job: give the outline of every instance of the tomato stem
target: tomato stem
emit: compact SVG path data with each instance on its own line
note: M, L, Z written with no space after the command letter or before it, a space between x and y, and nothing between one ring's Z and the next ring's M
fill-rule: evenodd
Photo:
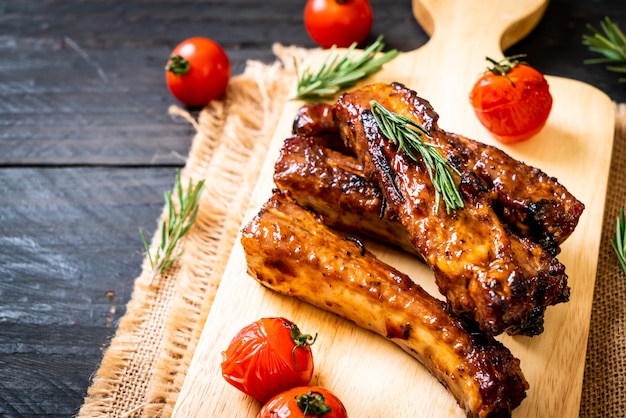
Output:
M189 61L185 59L179 55L171 56L165 68L166 71L170 71L178 76L186 74L189 72L190 66Z
M517 54L519 55L510 56L506 57L499 61L489 57L486 57L486 60L493 64L493 67L487 67L487 71L497 75L505 76L516 66L520 64L524 64L525 62L517 60L520 58L526 57L526 54Z
M523 64L527 64L523 61L519 61L518 58L526 57L526 54L517 54L519 55L508 56L499 61L489 57L485 59L494 65L491 67L487 67L487 71L484 73L488 72L505 77L514 87L515 83L508 77L508 73L514 69L518 65Z
M292 324L287 326L289 327L291 332L291 338L295 344L292 353L295 368L299 371L298 365L296 359L296 351L298 348L311 346L315 341L317 337L317 332L314 337L309 334L302 334L297 325L296 324Z
M332 408L325 403L325 399L322 393L313 391L300 395L296 397L296 401L298 406L305 416L311 415L319 418L331 412Z

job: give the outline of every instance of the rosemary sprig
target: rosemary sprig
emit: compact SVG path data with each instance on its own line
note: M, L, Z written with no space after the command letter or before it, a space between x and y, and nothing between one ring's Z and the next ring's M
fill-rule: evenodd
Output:
M353 43L340 57L337 53L335 45L331 48L322 65L315 73L308 67L300 75L296 63L297 86L296 99L307 100L314 100L331 98L340 91L353 86L359 81L381 70L383 65L399 55L399 50L391 50L377 57L376 56L384 47L382 34L358 57L353 57L357 43Z
M616 229L615 236L611 243L616 253L619 264L621 269L624 274L626 274L626 220L624 208L622 208L620 214L616 220Z
M583 34L583 44L588 46L589 50L598 53L604 57L584 60L584 64L609 64L605 68L609 71L620 73L626 73L626 37L617 24L611 21L610 17L605 17L605 20L600 22L602 32L599 31L590 24L587 24L587 28L591 31L591 34ZM626 82L626 77L619 77L618 82Z
M162 224L161 233L161 240L153 255L150 250L150 245L142 229L140 232L153 272L150 283L160 274L169 267L183 254L182 250L175 254L174 251L178 243L187 232L195 221L199 208L199 199L204 186L204 180L201 180L195 185L190 178L186 191L183 191L179 170L176 172L175 191L180 207L177 213L175 209L172 198L172 193L168 191L164 193L168 215Z
M455 167L451 166L438 150L439 146L422 140L422 134L430 138L430 133L422 126L416 122L404 116L390 111L374 100L370 102L374 117L384 136L398 146L398 150L403 152L414 161L418 162L417 152L423 161L435 190L435 211L438 211L440 200L442 195L448 213L464 206L462 197L454 181L453 174L461 175Z

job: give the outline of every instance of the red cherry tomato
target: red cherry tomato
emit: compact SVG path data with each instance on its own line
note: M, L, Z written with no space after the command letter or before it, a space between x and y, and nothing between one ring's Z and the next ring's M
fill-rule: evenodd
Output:
M284 318L263 318L245 327L234 337L226 351L222 353L223 361L221 365L223 378L232 385L261 402L265 402L273 396L293 387L307 385L312 378L314 367L312 352L310 346L316 339L310 335L301 333L298 327L292 322Z
M297 387L281 393L275 396L264 405L258 414L256 418L313 418L317 417L330 418L347 418L348 415L344 405L338 397L328 390L317 386L307 386L303 387Z
M371 6L368 0L308 0L304 10L304 25L310 37L321 47L328 48L334 45L338 47L349 47L353 42L362 43L370 33L373 22L373 15Z
M200 37L186 39L173 50L166 66L166 82L170 91L179 101L188 106L204 106L212 100L220 98L225 93L231 73L230 63L227 55L220 45L212 40Z
M492 134L497 140L507 143L511 143L526 140L538 133L544 126L550 113L553 101L549 89L548 82L542 74L528 65L519 63L512 57L498 62L488 58L494 65L474 85L470 94L470 101L479 120Z

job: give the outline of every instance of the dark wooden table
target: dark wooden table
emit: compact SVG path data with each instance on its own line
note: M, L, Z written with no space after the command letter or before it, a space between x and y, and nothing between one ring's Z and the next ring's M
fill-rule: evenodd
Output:
M151 236L163 206L163 192L172 188L176 169L183 166L194 131L187 122L168 116L168 106L175 103L164 83L163 67L172 48L187 36L207 36L221 43L229 54L235 75L242 71L248 58L272 62L272 42L314 47L301 24L304 1L270 0L263 1L89 0L2 0L0 10L0 416L71 416L79 410L88 386L129 299L144 256L139 229ZM587 23L597 25L607 14L626 30L626 6L622 0L553 0L536 30L507 54L526 52L532 64L547 74L582 80L603 90L616 102L626 102L626 86L600 66L585 66L582 60L594 56L580 43ZM373 0L375 22L372 37L382 32L388 46L409 51L424 44L428 38L412 17L410 1Z

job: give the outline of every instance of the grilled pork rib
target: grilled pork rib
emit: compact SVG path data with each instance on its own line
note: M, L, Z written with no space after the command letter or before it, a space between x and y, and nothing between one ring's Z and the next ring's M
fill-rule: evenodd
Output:
M555 255L560 251L559 247L573 232L584 209L584 204L577 199L562 185L558 181L541 170L516 160L498 148L477 142L459 135L448 133L447 140L455 152L445 155L464 169L476 173L489 187L492 198L492 205L509 228L521 235L527 237L540 244Z
M519 366L519 361L499 341L479 332L469 332L461 321L450 316L444 303L432 297L408 277L378 259L355 241L341 237L327 227L320 219L298 205L284 192L274 191L273 195L256 216L243 228L241 241L247 260L249 273L264 286L280 293L292 296L346 318L366 329L382 335L397 344L423 364L451 393L469 417L509 416L525 397L528 386Z
M521 236L526 237L540 244L554 255L560 250L559 246L574 230L584 209L584 204L578 200L562 185L554 178L540 170L515 159L498 148L446 131L447 139L455 152L445 155L456 164L460 171L473 172L489 187L489 193L494 209L511 230ZM332 105L324 104L308 104L301 107L294 118L293 130L295 134L308 136L331 135L338 132L332 113ZM331 148L344 147L339 138L334 138L332 142L328 141Z
M372 182L363 177L362 168L354 158L339 153L319 144L315 137L307 137L296 135L286 139L275 166L274 180L278 188L289 191L291 195L300 205L311 209L322 216L326 224L354 234L362 235L397 246L409 252L415 253L415 249L406 231L393 211L385 209L382 193ZM510 235L511 251L514 261L522 270L525 278L530 278L529 287L549 284L549 288L566 298L568 288L558 288L566 285L565 269L563 265L540 246L526 238ZM532 312L535 317L525 328L511 328L508 332L532 335L542 332L544 306L540 305Z
M364 177L361 165L354 158L335 151L320 143L319 137L308 137L295 135L286 139L274 168L274 181L278 188L289 191L292 197L302 206L310 208L322 216L327 225L395 245L410 253L418 254L406 231L393 211L386 209L381 190L373 183Z
M434 211L435 191L430 178L422 163L416 163L383 136L371 112L370 103L374 99L386 108L416 121L430 133L429 141L437 146L450 163L456 164L455 147L448 139L448 135L437 127L437 115L428 102L400 84L375 84L340 96L333 109L334 116L345 144L352 150L362 165L365 175L373 178L409 235L412 243L434 272L437 286L457 314L470 314L485 332L496 335L506 331L513 334L535 335L543 331L543 314L547 306L566 301L569 295L566 276L560 263L542 262L553 258L541 256L537 262L531 261L529 265L520 265L519 252L534 256L539 247L528 240L517 240L501 222L491 205L488 186L473 172L463 171L461 177L456 180L465 204L464 208L448 213L444 209Z

